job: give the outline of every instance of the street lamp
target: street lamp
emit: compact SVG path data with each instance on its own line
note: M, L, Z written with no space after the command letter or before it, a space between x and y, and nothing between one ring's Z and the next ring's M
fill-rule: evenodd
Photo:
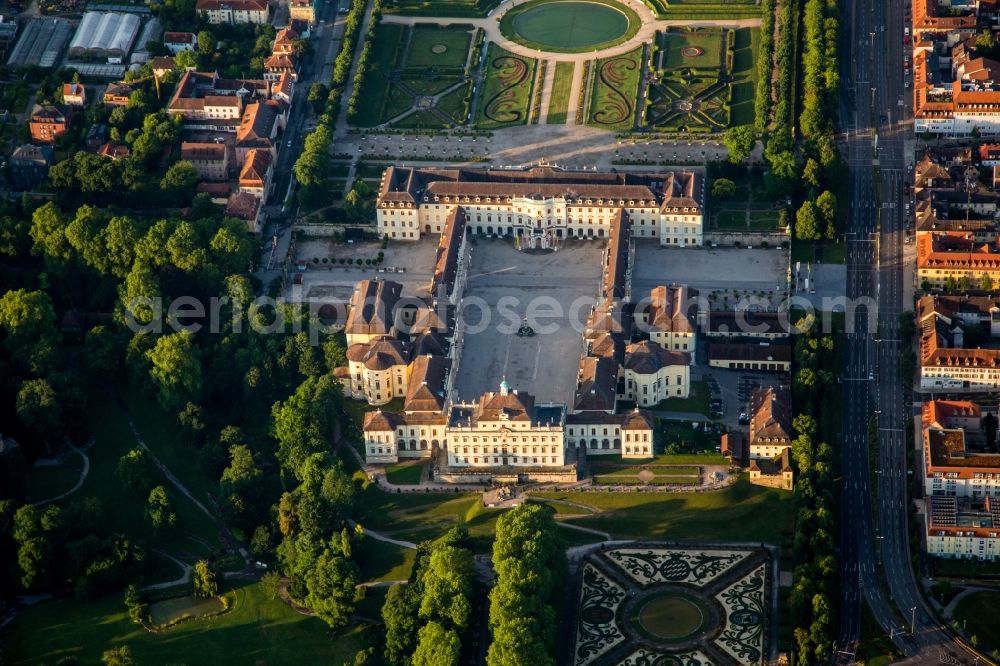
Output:
M915 616L916 606L915 606L911 608L911 636L914 635L915 631Z

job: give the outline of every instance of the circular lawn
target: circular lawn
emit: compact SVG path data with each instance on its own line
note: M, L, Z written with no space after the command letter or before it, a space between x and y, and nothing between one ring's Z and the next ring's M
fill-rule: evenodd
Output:
M633 623L640 633L655 641L667 643L680 642L693 636L701 631L707 619L707 612L703 611L701 604L693 598L676 592L667 592L660 594L655 594L644 601L634 610Z
M640 20L637 14L629 8L610 1L570 0L538 0L522 4L507 12L501 20L500 27L503 34L509 39L527 47L543 51L571 53L603 49L621 43L634 36L640 27Z

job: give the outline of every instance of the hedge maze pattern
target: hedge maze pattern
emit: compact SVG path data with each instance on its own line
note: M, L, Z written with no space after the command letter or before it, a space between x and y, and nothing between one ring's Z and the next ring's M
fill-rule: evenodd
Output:
M725 130L730 124L731 116L734 47L735 31L728 29L703 28L699 29L673 29L660 34L658 41L662 48L656 60L658 64L649 85L647 106L645 110L645 124L668 131L717 132Z
M732 547L720 549L650 542L637 542L594 551L585 556L578 572L574 645L572 663L576 666L747 666L762 664L767 655L767 631L772 592L768 582L776 564L764 548ZM686 599L703 610L701 625L692 633L674 640L652 635L642 623L642 609L653 600L664 597Z

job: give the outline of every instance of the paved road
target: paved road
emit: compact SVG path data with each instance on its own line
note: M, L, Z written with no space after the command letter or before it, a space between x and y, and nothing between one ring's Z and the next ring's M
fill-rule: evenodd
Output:
M842 77L846 87L841 103L841 122L846 135L851 194L849 205L848 297L877 302L878 330L871 331L865 307L857 309L852 319L854 330L848 332L843 376L845 423L842 457L840 622L835 662L851 664L860 634L860 607L862 593L878 623L912 663L972 664L977 660L929 613L912 570L908 534L905 414L899 371L898 320L903 304L903 228L901 186L909 176L904 140L913 129L905 117L902 57L903 4L874 0L849 0L846 45L855 58L844 58ZM876 513L879 524L873 526L867 429L872 414L879 416Z

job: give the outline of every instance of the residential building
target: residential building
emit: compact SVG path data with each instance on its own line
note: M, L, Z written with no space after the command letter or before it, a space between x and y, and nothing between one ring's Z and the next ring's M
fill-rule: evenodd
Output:
M196 49L197 45L197 37L195 33L187 32L168 32L164 32L163 39L164 45L167 51L173 55L176 55L182 51L191 51Z
M924 481L925 495L978 499L989 497L1000 499L1000 452L995 431L985 429L981 406L970 401L948 400L931 400L924 404L922 410Z
M211 24L250 24L265 25L270 21L270 7L267 0L197 0L196 9L199 13L204 15Z
M160 78L173 71L175 67L175 59L170 56L157 56L151 59L152 70L155 77Z
M246 223L249 232L255 234L260 233L262 225L262 207L261 200L252 193L244 192L235 192L229 196L224 213L227 216L236 218Z
M19 147L12 153L8 166L8 174L12 189L20 192L29 191L47 180L48 171L53 161L53 150L51 146L26 144Z
M789 372L791 365L791 347L786 344L771 344L711 343L708 348L709 363L710 367L739 370L745 370L779 372Z
M29 121L30 134L33 141L45 143L51 143L68 131L73 116L69 109L58 105L40 105L36 104L31 113Z
M731 466L739 467L747 467L749 464L749 455L746 438L742 432L737 430L723 434L720 439L720 451L722 455L730 459Z
M138 89L134 84L123 82L112 82L106 88L103 97L104 104L108 106L124 106L128 104L130 97L134 91Z
M738 309L731 312L712 311L707 314L707 325L703 330L702 334L709 338L760 340L774 341L786 339L790 333L791 325L785 312L757 312L744 309Z
M229 179L230 165L229 146L224 142L181 142L181 159L189 162L197 169L200 179L212 181L223 181Z
M749 479L751 484L792 491L794 483L794 473L792 468L789 449L785 449L779 454L773 458L751 459L749 467Z
M130 153L128 146L111 142L107 142L98 149L97 154L112 160L116 160L128 156Z
M214 204L225 207L229 204L234 189L230 183L226 182L219 182L201 181L196 185L195 194L206 193ZM235 217L240 217L240 215L231 215Z
M573 413L566 416L566 450L571 450L575 447L579 456L618 455L625 459L650 458L653 454L655 419L650 412L636 408L623 414L607 414Z
M663 246L701 246L705 198L704 184L700 172L670 171L663 173L620 173L567 172L551 167L536 167L524 170L501 170L389 167L383 175L377 199L378 234L397 239L417 240L425 233L440 233L449 214L456 207L463 208L470 233L492 236L515 236L522 245L547 247L553 240L563 238L609 238L613 227L626 222L631 225L631 236L635 238L657 238Z
M316 23L316 4L318 0L289 0L289 12L291 19L295 20L304 21L310 24Z
M248 192L265 200L273 169L273 160L269 152L251 149L247 154L239 176L239 191Z
M86 106L86 91L84 85L79 83L67 83L62 86L63 103L68 106L82 107Z
M937 557L952 559L1000 560L1000 501L994 498L977 501L960 499L955 497L930 496L925 498L925 510L923 514L925 530L925 542L928 554Z
M268 152L272 158L276 158L277 153L274 141L278 131L278 109L273 105L254 101L246 106L236 130L235 157L238 162L245 162L249 151Z
M791 396L787 390L768 387L754 390L750 400L749 447L749 458L754 459L774 459L784 451L790 449L792 443L791 410Z
M988 276L993 284L1000 284L1000 251L997 250L996 241L984 244L977 241L974 233L962 231L935 231L919 235L917 239L917 274L919 282L935 288L945 287L966 279L972 284L979 284L984 276Z
M1000 385L1000 341L995 341L1000 335L1000 299L987 296L979 297L941 296L920 297L917 306L916 322L920 335L919 361L920 365L920 387L928 389L988 388Z
M267 99L270 93L271 82L261 80L237 79L233 80L220 78L217 73L184 71L167 106L167 112L184 115L185 129L234 133L240 125L244 107L259 99Z

